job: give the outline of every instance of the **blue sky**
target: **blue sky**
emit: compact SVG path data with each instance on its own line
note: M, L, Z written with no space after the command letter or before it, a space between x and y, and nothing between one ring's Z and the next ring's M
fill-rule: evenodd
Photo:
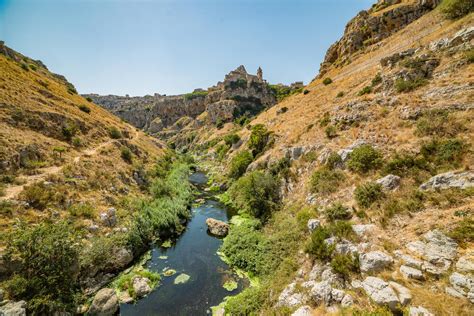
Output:
M265 78L272 83L287 83L303 80L306 84L316 75L327 48L342 35L345 25L358 11L368 8L376 0L165 0L0 0L0 39L5 41L8 46L32 58L42 60L51 71L65 75L81 93L146 95L156 92L169 95L189 92L196 88L205 88L221 81L226 73L242 64L252 73L261 65Z

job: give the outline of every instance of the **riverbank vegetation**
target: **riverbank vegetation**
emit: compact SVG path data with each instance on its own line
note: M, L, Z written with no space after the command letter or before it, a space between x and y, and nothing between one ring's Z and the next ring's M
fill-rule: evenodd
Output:
M189 207L193 197L193 189L188 180L190 169L189 160L169 154L157 160L155 168L147 172L148 185L146 189L148 193L139 198L135 197L124 197L123 201L117 203L119 227L106 234L92 234L84 227L77 227L71 220L46 221L38 225L28 225L22 222L10 233L6 236L5 266L11 267L11 277L0 285L6 290L6 296L11 299L28 301L28 312L34 314L52 314L56 312L74 311L75 306L87 299L83 294L88 287L94 287L106 274L116 274L125 268L148 249L151 242L177 235L183 230L185 221L190 217ZM76 215L84 207L70 206L71 212ZM157 276L151 276L151 281L158 282ZM123 288L128 286L124 276Z

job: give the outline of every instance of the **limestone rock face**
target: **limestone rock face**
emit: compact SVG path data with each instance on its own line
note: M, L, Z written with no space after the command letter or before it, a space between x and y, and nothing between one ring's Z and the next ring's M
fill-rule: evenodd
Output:
M426 233L423 237L424 241L419 241L411 242L407 244L407 249L416 254L420 256L424 259L433 264L443 264L447 262L449 263L453 260L457 253L457 243L450 238L444 235L441 231L437 230L433 230Z
M16 302L9 302L6 304L2 306L0 306L0 315L11 316L26 316L26 302L24 301L20 301Z
M466 189L470 187L474 187L474 171L459 172L461 173L450 172L439 174L431 178L420 186L420 190L429 190L442 189L455 188Z
M422 0L415 3L404 4L395 6L391 9L389 7L398 1L381 1L372 9L368 11L361 11L347 24L342 38L331 46L326 53L325 58L320 69L320 76L324 75L331 65L343 65L349 62L352 55L368 46L378 42L394 33L422 16L431 10L439 4L440 0ZM372 14L383 8L387 8L383 14Z
M393 258L387 254L383 252L379 251L373 251L360 255L360 271L367 273L371 273L380 271L387 267L393 263Z
M88 315L95 316L111 316L116 314L119 308L119 302L114 290L110 288L104 288L97 292L89 309Z
M211 218L206 219L206 223L208 227L209 232L214 235L221 237L223 237L227 235L229 230L229 226L227 223Z

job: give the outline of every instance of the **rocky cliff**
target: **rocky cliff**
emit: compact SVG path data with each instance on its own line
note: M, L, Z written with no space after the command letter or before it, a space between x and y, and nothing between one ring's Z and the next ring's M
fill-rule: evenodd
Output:
M263 79L263 71L259 68L256 75L248 74L244 66L240 66L226 75L223 82L220 82L206 90L197 89L190 93L182 95L170 96L156 94L152 96L135 97L110 95L102 96L95 94L83 95L135 126L153 134L164 136L172 134L176 128L172 126L181 118L186 117L191 119L189 123L200 117L196 124L202 124L209 123L214 124L227 122L242 116L252 116L277 103L276 91ZM287 88L291 91L301 90L302 84L294 84Z

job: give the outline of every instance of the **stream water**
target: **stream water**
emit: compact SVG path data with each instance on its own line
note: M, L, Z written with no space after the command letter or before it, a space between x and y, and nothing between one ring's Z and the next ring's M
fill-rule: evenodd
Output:
M173 269L177 271L174 275L167 277L163 275L159 286L146 297L133 304L122 304L120 310L122 315L211 315L211 306L217 306L226 296L238 294L245 286L246 280L241 279L232 272L228 265L223 262L216 253L223 241L207 233L206 219L210 217L227 222L231 216L224 206L204 191L207 179L204 173L196 172L190 176L190 181L198 187L201 193L200 198L204 198L204 203L192 208L192 218L188 223L185 231L171 248L164 248L157 246L152 249L151 258L146 265L148 269L162 273L165 268ZM224 283L231 280L237 281L238 286L235 290L229 291L223 288ZM190 276L189 280L185 283L175 284L175 278L183 273Z

